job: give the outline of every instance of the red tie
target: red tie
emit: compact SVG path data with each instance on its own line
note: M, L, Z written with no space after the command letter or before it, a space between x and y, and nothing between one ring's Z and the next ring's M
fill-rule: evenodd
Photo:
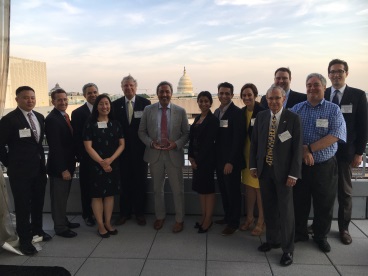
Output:
M168 137L167 120L167 115L166 113L167 109L166 107L162 107L161 110L162 110L161 123L161 141L167 141Z
M73 132L73 128L72 128L69 116L66 112L64 115L64 117L69 128L71 132L72 134Z

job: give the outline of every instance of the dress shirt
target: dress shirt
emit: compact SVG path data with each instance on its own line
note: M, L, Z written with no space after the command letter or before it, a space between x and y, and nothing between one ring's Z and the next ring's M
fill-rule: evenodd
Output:
M286 92L285 102L284 100L283 107L287 107L286 106L288 99L288 98L290 94L290 88L289 90L284 92Z
M300 116L303 130L303 145L308 145L313 143L328 135L331 135L338 138L338 142L346 142L346 126L345 121L339 107L331 102L327 101L323 99L321 102L314 107L307 101L297 104L292 108L290 110L296 113ZM334 156L338 148L337 141L330 146L319 151L313 152L313 156L315 163L320 163L326 161ZM317 119L328 119L328 127L317 127Z
M227 110L232 102L231 100L230 103L222 108L221 107L220 105L219 110L220 111L219 114L219 118L221 121L221 117L222 118L224 114Z
M341 99L342 99L345 88L346 88L346 83L344 86L339 89L335 89L332 85L331 88L330 101L332 102L335 95L335 90L339 90L341 92L336 96L338 96L338 100L340 104L341 103Z
M29 120L28 113L31 113L32 114L32 118L36 128L36 130L38 134L39 137L41 135L41 131L40 124L37 118L33 112L34 111L26 111L20 108L19 108L22 112L28 123L31 129L31 124Z
M158 135L157 139L161 139L161 123L162 111L162 107L160 103L159 104L159 112L157 114L157 122L158 132L157 130ZM168 109L166 110L167 122L168 138L170 138L170 131L171 113L171 105L170 102L166 108Z
M88 102L86 102L87 106L89 109L92 114L93 106L93 105Z
M270 112L271 114L269 125L269 127L271 127L272 119L273 116L275 115L276 119L276 124L275 133L277 133L277 131L280 119L283 109L283 107L282 107L279 112L275 113L277 114L273 114L271 110Z
M135 96L130 100L128 100L125 96L125 107L129 107L128 106L128 102L131 101L133 109L133 114L134 114L134 108L135 100L136 96ZM127 119L128 117L129 119L129 115L128 112L129 114L128 108L126 108ZM132 118L134 118L134 115L133 116L132 114Z

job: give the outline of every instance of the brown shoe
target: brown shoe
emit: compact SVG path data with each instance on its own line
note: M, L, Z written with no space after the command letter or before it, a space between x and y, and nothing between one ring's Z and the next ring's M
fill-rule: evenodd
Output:
M224 225L228 223L224 220L226 219L218 219L220 220L215 220L214 223L220 225Z
M154 223L154 229L156 230L160 230L163 226L165 219L156 219Z
M184 226L184 222L176 222L173 227L172 232L174 233L178 233L182 231Z
M344 231L340 231L340 239L343 244L348 245L352 243L352 239L348 231L346 230L342 230Z
M132 217L121 217L117 219L114 224L117 226L119 226L125 224L127 221L128 220L132 219L130 218Z
M146 224L146 220L144 216L137 216L136 219L137 224L141 226L147 225Z
M229 227L228 225L222 232L221 234L224 236L226 236L231 235L237 231L237 229Z

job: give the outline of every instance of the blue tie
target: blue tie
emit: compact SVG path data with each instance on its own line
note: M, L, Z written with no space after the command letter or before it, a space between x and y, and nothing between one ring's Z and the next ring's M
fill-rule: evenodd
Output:
M339 90L335 90L335 94L332 100L332 102L338 105L339 105L339 101L338 94L341 92Z

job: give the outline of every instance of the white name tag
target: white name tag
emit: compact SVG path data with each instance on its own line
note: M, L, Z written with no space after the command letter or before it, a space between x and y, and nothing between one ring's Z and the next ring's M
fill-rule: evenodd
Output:
M141 118L143 114L143 111L134 111L134 118Z
M227 128L228 126L228 120L220 120L220 127Z
M20 130L19 131L19 136L20 138L31 137L31 130L29 129L22 129Z
M251 118L250 125L253 126L254 126L256 118Z
M98 128L107 128L107 122L97 122L98 126Z
M317 119L316 122L316 127L319 127L328 128L328 119Z
M341 112L344 113L352 113L353 105L341 105Z
M281 142L284 142L290 139L291 137L292 139L292 137L289 131L288 130L278 135L279 138Z

